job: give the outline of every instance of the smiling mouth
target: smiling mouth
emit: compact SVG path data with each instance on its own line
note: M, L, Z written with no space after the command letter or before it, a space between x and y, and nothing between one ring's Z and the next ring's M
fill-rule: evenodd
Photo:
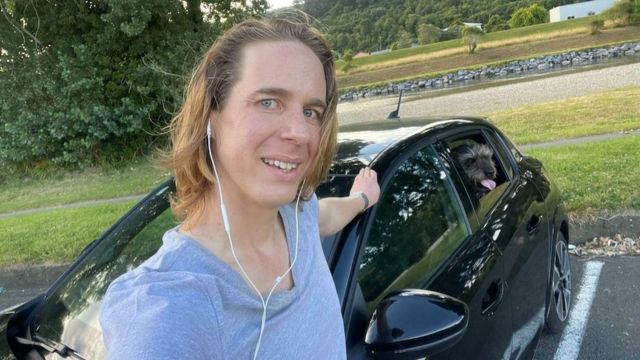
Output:
M299 164L291 163L278 160L277 160L262 158L262 162L270 166L276 167L286 173L291 171L297 168Z

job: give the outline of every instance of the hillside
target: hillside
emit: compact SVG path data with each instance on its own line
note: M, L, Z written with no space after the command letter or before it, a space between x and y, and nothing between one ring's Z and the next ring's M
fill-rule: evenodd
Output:
M378 69L338 77L338 87L342 89L357 87L374 83L416 77L422 75L442 72L460 68L470 68L498 62L502 62L514 59L524 59L539 55L576 49L582 49L601 46L613 43L640 40L640 26L630 26L629 27L607 30L598 35L578 34L565 37L522 43L517 43L493 48L481 49L478 53L471 55L461 52L454 54L443 52L440 57L436 52L427 59L416 58L414 62L396 66L389 66Z
M305 0L301 8L319 20L333 47L341 53L346 49L361 51L371 51L389 48L391 44L398 41L402 36L416 39L419 26L423 24L430 24L441 28L446 28L455 21L487 23L493 16L495 21L505 23L517 9L537 3L548 9L561 5L579 2L581 0L519 0L515 1L499 0Z

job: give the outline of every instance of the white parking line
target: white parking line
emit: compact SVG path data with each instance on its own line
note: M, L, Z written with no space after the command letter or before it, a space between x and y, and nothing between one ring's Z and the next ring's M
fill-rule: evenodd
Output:
M581 289L576 298L575 305L571 311L568 324L564 331L559 345L553 360L574 360L578 358L584 333L589 317L591 307L595 294L600 274L604 263L597 261L591 261L586 263L582 281Z

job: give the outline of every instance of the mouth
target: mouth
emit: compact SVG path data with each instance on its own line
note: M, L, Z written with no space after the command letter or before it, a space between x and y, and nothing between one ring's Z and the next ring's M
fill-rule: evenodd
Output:
M274 167L286 173L288 173L296 169L300 164L300 163L287 162L285 161L265 158L261 158L262 162L267 165L273 167Z

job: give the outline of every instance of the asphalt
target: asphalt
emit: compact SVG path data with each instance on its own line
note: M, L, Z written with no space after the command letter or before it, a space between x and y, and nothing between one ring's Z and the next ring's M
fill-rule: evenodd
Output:
M584 320L583 335L575 337L573 342L562 341L563 337L569 335L564 333L552 335L546 334L542 335L533 360L546 360L551 359L574 360L566 355L577 346L577 360L640 359L640 309L637 305L640 292L640 285L637 280L640 276L640 257L620 256L621 257L586 259L572 257L573 287L573 300L575 305L577 297L585 295L581 291L585 266L589 262L602 262L603 266L595 288L595 292L592 304L586 312L580 313L572 310L568 321Z

